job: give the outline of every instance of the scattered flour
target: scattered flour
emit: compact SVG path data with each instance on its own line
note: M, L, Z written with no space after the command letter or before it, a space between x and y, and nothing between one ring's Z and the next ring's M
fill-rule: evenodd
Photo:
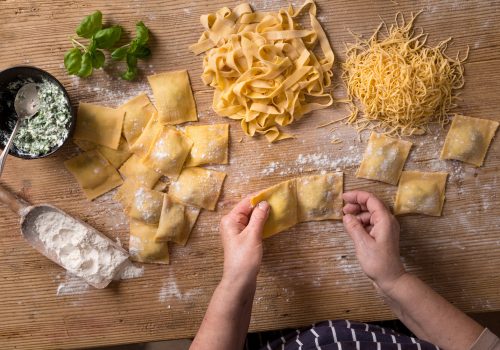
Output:
M189 299L196 295L199 295L203 293L203 288L197 288L191 289L185 292L180 291L175 280L171 281L165 281L162 286L160 290L158 299L161 303L165 303L165 302L174 298L181 300Z
M72 274L82 278L91 284L97 284L111 280L117 271L128 258L126 253L118 249L108 240L104 238L96 231L70 217L56 211L50 211L41 214L37 217L34 224L34 228L37 233L40 240L44 245L48 251L52 253L66 270Z

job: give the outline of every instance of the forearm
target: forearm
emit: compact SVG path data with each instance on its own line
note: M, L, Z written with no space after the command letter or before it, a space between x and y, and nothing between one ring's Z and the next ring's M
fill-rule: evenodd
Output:
M256 286L256 281L236 281L223 278L214 293L200 328L191 346L190 350L200 349L209 350L211 349L224 350L242 349L245 341L248 329Z
M401 321L416 335L421 339L428 341L443 349L468 349L480 335L484 328L447 301L417 277L406 272L392 286L378 286L388 304Z

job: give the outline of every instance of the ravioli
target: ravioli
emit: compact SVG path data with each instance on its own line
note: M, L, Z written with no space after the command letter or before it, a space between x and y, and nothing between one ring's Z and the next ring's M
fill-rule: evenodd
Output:
M192 229L196 221L200 211L200 209L192 206L184 206L183 204L179 203L169 196L165 195L160 220L155 238L155 242L163 242L172 241L184 246L186 244Z
M162 176L161 174L146 166L138 156L132 155L119 169L120 173L126 178L130 178L146 188L150 189L154 187Z
M169 251L168 244L163 242L158 243L154 240L157 230L157 225L151 225L135 220L130 220L130 231L129 248L130 260L145 263L169 264Z
M441 214L445 198L445 192L447 173L441 172L430 172L408 171L403 171L400 180L395 200L394 211L395 215L408 214L413 213L434 216L441 216Z
M148 122L142 133L137 138L130 148L131 152L142 158L145 157L157 135L162 131L162 127L160 123L158 123L156 112Z
M142 186L131 179L127 179L116 193L115 198L121 202L127 215L131 218L137 220L150 224L158 224L161 215L164 193L147 188Z
M332 174L304 176L296 179L297 193L297 210L298 222L338 219L342 219L342 207L343 173L330 173Z
M161 131L156 136L152 143L148 152L143 160L144 164L154 170L172 178L178 178L185 161L188 156L192 146L193 142L182 133L172 127L163 127Z
M457 160L480 167L483 163L490 144L494 136L499 125L497 121L469 117L456 114L452 121L451 126L446 137L440 158Z
M130 146L134 144L137 139L141 134L149 121L155 113L156 109L150 101L148 97L145 93L142 93L131 99L119 107L120 110L124 112L123 133L124 136Z
M218 124L214 125L187 126L185 130L187 136L193 141L193 145L187 161L186 162L186 166L195 166L207 164L228 164L229 129L229 124Z
M122 179L119 174L99 152L95 150L90 150L79 155L64 162L65 167L71 172L78 182L87 198L91 200L115 188L123 183Z
M85 140L114 149L118 149L123 126L124 112L118 109L115 109L93 104L80 102L78 110L74 138L77 139Z
M267 201L270 206L270 211L269 216L264 226L263 234L263 238L267 238L272 236L293 226L298 223L297 202L296 183L295 178L278 184L262 191L255 196L251 198L251 205L255 206L262 201Z
M169 194L176 199L185 205L189 205L210 210L215 210L216 204L220 195L226 174L221 172L197 167L193 167L189 168L184 168L177 180L172 182L169 188Z
M85 151L96 149L98 150L100 154L106 158L115 169L118 169L132 154L129 149L128 144L123 137L120 140L119 147L115 150L105 146L97 145L89 141L83 140L74 139L73 142L81 149Z
M167 72L148 76L148 80L153 92L156 101L156 105L158 112L158 118L160 123L173 125L191 121L198 121L195 102L190 84L187 70Z
M359 178L363 178L380 181L394 185L397 184L412 145L411 142L400 140L372 132L360 166L356 175Z

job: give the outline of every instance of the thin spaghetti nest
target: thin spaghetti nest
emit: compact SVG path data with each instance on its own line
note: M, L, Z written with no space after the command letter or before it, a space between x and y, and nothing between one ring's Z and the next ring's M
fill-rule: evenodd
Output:
M347 59L344 65L344 77L351 100L352 113L347 119L348 123L354 125L358 130L373 129L389 134L403 135L424 134L428 129L430 123L436 122L442 125L448 121L448 111L456 106L457 92L464 84L464 69L462 64L465 59L451 58L444 54L451 37L435 47L426 46L427 35L420 31L418 35L413 28L414 19L422 12L418 12L407 24L403 15L397 13L395 23L388 29L383 22L368 41L357 36L354 44L347 45L346 50ZM388 33L384 38L378 39L380 30L384 25ZM363 115L353 102L354 97L360 102Z
M225 7L215 13L202 16L201 22L205 30L198 42L190 47L195 54L206 52L203 62L202 81L215 89L213 100L213 109L217 114L233 119L240 120L243 131L248 135L263 134L271 142L294 136L283 132L277 127L289 125L311 111L328 107L333 103L333 97L324 89L330 86L334 56L326 35L316 17L316 6L312 0L307 0L297 11L291 7L274 12L253 12L250 6L244 2L231 10ZM310 28L305 29L297 22L301 14L309 14ZM318 44L323 57L318 56L312 51Z

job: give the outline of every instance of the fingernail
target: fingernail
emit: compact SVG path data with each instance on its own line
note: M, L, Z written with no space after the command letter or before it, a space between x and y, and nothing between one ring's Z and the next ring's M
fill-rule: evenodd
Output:
M268 207L270 207L268 202L266 201L262 201L258 203L258 207L263 210L266 211L270 208Z

